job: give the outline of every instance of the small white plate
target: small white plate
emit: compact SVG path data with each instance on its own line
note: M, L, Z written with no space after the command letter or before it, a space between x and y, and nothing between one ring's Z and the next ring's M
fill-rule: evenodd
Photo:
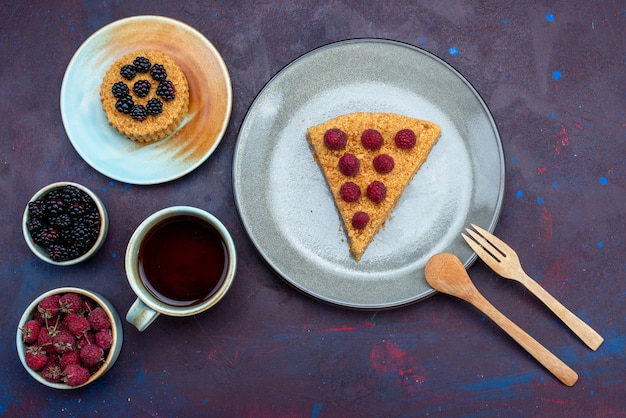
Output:
M270 80L251 105L240 130L233 163L233 184L236 203L243 223L254 244L271 267L291 285L314 298L345 307L368 309L393 308L420 300L436 292L426 283L423 269L430 256L443 251L454 253L467 267L476 257L459 234L471 221L492 231L499 216L504 189L504 156L497 129L488 109L474 88L447 63L421 49L394 41L362 39L338 42L316 49L295 60ZM305 137L307 128L342 114L358 111L395 113L435 122L442 127L442 134L427 160L408 186L385 226L374 238L358 263L349 252L347 238L328 186Z
M89 37L77 51L68 66L62 83L60 102L62 119L68 136L79 155L96 170L113 179L130 184L156 184L174 180L194 170L210 156L219 144L226 130L230 118L232 106L232 86L227 68L217 49L197 30L177 20L159 16L137 16L116 21L102 28ZM110 126L101 105L99 93L102 80L109 67L123 55L145 49L158 50L172 57L182 69L189 83L190 101L188 113L176 132L163 140L149 144L142 144L125 138Z

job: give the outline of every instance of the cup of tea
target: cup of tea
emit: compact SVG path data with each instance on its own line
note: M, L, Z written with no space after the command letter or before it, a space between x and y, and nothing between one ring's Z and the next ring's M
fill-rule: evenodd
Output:
M232 239L227 229L216 217L201 209L188 206L176 206L163 209L151 215L138 226L129 240L125 257L125 268L129 284L138 297L127 312L126 320L135 326L138 330L143 331L161 314L177 317L195 315L209 309L222 299L232 284L236 270L236 250Z

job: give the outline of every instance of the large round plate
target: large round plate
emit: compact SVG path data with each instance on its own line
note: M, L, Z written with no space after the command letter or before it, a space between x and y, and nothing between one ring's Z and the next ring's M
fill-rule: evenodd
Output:
M116 21L102 28L89 37L77 51L68 65L62 84L60 101L62 118L69 139L80 156L97 171L118 181L134 184L156 184L176 179L194 170L208 158L219 144L227 127L232 107L232 86L227 68L217 49L197 30L177 20L158 16L137 16ZM101 105L99 94L101 82L108 68L123 55L145 49L153 49L166 53L176 61L187 77L190 90L190 103L188 113L176 132L164 140L150 144L141 144L125 138L109 125Z
M504 187L504 158L498 131L487 107L470 84L448 64L425 51L407 44L384 40L363 39L338 42L314 50L293 61L268 82L250 107L241 128L234 157L233 180L236 204L246 230L258 250L273 269L290 284L314 298L341 306L364 309L380 309L402 306L422 299L436 292L424 280L424 265L433 254L444 251L456 254L467 267L476 257L459 234L470 221L493 231L500 211ZM385 226L373 240L358 263L349 253L346 235L327 184L305 137L307 128L339 115L356 111L397 113L437 122L442 128L442 135L426 162L410 183Z

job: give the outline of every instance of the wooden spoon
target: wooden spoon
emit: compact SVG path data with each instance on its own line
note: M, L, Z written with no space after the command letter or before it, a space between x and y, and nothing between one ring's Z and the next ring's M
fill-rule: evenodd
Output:
M433 256L427 263L425 267L425 277L430 286L443 293L451 295L467 301L490 318L517 342L540 363L566 385L571 386L578 380L578 374L538 342L500 312L477 290L459 259L454 255L446 253L441 253Z

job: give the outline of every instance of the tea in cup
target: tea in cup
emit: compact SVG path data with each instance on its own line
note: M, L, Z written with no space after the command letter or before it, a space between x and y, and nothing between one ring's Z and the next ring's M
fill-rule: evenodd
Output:
M161 314L172 316L188 316L200 313L215 305L226 294L234 279L236 268L236 251L231 237L224 225L214 216L203 210L188 206L176 206L163 209L150 216L140 224L129 240L125 258L125 265L128 282L137 296L125 318L142 332Z

